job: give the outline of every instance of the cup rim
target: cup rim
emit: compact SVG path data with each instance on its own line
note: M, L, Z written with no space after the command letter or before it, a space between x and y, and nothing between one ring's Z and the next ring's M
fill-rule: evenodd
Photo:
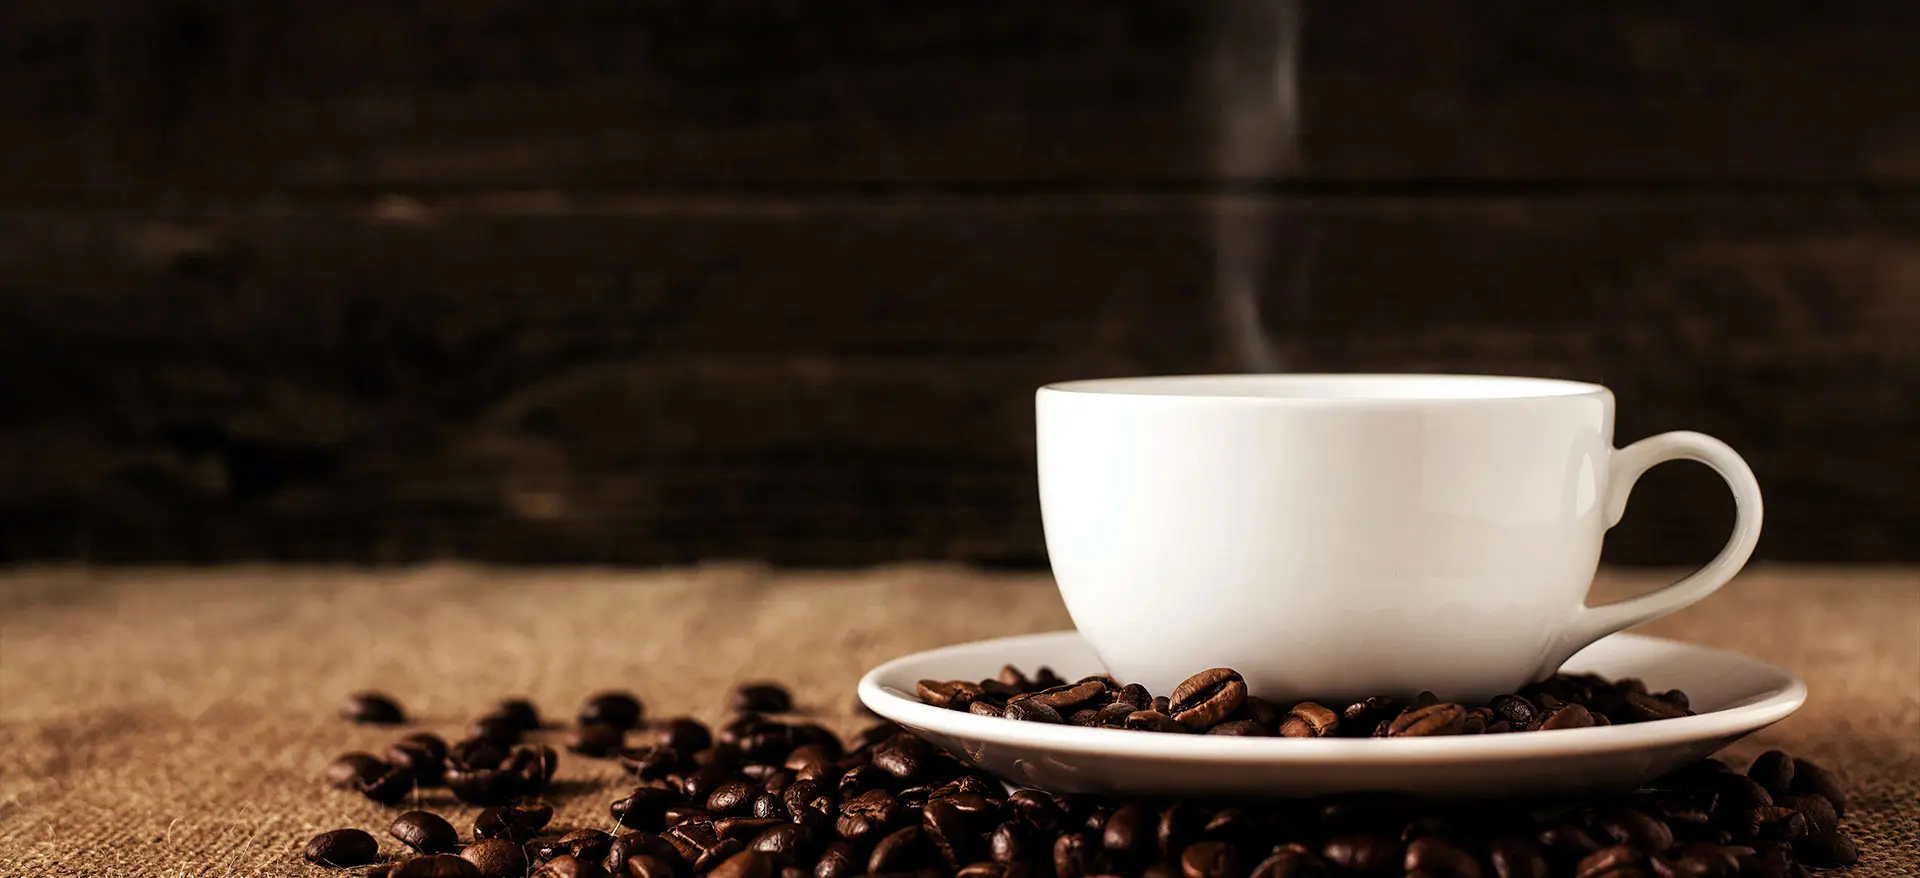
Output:
M1300 407L1323 406L1407 406L1492 404L1612 396L1604 385L1565 379L1504 375L1429 373L1218 373L1204 374L1138 376L1071 380L1043 385L1036 393L1080 396L1233 403Z

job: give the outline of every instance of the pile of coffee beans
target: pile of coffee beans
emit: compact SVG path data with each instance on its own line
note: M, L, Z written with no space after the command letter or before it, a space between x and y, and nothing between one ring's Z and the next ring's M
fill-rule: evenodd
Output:
M1031 677L1008 665L993 680L921 680L916 688L922 701L942 708L1023 721L1170 733L1294 737L1409 737L1550 730L1635 723L1692 715L1687 696L1677 689L1654 694L1638 679L1610 681L1594 675L1558 675L1476 705L1442 702L1428 691L1406 700L1377 695L1336 708L1305 700L1284 708L1250 694L1240 672L1218 667L1195 674L1166 695L1155 696L1139 683L1121 685L1110 677L1095 675L1068 682L1044 666Z
M884 721L845 741L817 723L785 722L748 710L716 729L688 719L645 722L637 699L615 693L590 699L568 739L593 741L578 752L609 753L634 781L609 803L602 826L552 826L550 759L529 774L508 755L491 769L452 754L486 748L540 747L493 737L540 726L531 704L504 702L437 762L420 735L403 738L385 758L349 753L328 769L328 784L367 792L368 781L401 770L412 780L491 771L514 778L487 788L489 803L465 836L443 817L415 809L398 814L386 830L410 855L364 872L373 878L851 878L859 875L958 878L1286 878L1290 876L1394 876L1450 878L1793 876L1854 862L1858 853L1839 825L1848 799L1837 777L1815 764L1770 751L1743 773L1706 759L1629 794L1550 803L1431 804L1391 795L1357 795L1308 800L1216 801L1008 792L999 781ZM1181 687L1158 713L1183 728L1249 721L1268 729L1291 722L1332 727L1345 713L1248 716L1227 697L1233 677L1200 675ZM327 867L366 865L379 858L376 838L360 829L338 829L313 838L305 859ZM731 695L734 708L791 709L785 690L742 688ZM1040 674L1020 694L1074 686ZM1601 685L1575 678L1553 685L1568 695ZM1542 690L1526 698L1534 710L1551 709ZM1561 705L1596 703L1552 695ZM1501 714L1509 725L1538 725ZM1391 721L1413 715L1401 704ZM583 732L591 724L619 732Z

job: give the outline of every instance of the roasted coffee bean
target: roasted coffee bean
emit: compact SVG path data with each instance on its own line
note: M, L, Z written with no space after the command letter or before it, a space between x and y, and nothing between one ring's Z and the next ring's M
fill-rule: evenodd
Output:
M619 727L602 723L588 723L571 730L568 735L566 745L568 751L592 758L610 758L618 754L625 747L625 732Z
M1631 846L1622 844L1600 849L1581 859L1575 867L1576 878L1597 878L1601 876L1614 875L1625 869L1637 869L1643 861L1642 855Z
M1215 726L1207 730L1206 734L1221 736L1270 736L1271 732L1264 726L1252 720L1231 720Z
M1094 871L1090 868L1097 844L1092 843L1082 834L1069 832L1061 835L1056 839L1052 851L1054 870L1057 878L1083 878Z
M716 815L745 814L751 807L753 801L761 792L759 787L745 781L731 780L719 784L705 799L705 808Z
M1177 857L1181 850L1199 839L1211 816L1203 807L1192 801L1177 801L1162 809L1156 820L1155 840L1157 849L1164 857Z
M451 824L443 818L430 812L416 810L402 813L388 827L388 834L416 851L424 854L453 853L459 849L459 840L457 832Z
M836 841L829 844L816 863L813 873L816 878L849 878L860 873L864 868L864 862L856 858L850 845L844 841Z
M1674 838L1670 828L1657 818L1640 811L1632 810L1622 810L1608 815L1595 823L1595 828L1600 835L1615 842L1633 845L1641 850L1653 852L1663 851L1673 844Z
M1148 856L1155 849L1154 832L1158 817L1145 803L1131 802L1116 809L1105 821L1102 833L1102 848L1111 856L1122 862L1135 862Z
M1811 794L1789 794L1779 799L1779 804L1792 809L1804 816L1810 833L1830 832L1838 827L1838 815L1829 802L1822 796Z
M1776 799L1790 793L1794 774L1794 760L1790 755L1778 750L1770 750L1757 757L1746 772L1746 776L1762 786Z
M485 739L509 746L520 742L524 731L504 716L487 715L476 719L469 725L467 737Z
M1550 868L1543 852L1536 843L1521 837L1509 835L1490 840L1486 846L1487 857L1495 878L1549 878Z
M984 691L980 685L962 680L937 681L933 680L919 680L916 686L916 691L919 697L928 704L947 709L960 710L968 709L975 699L983 695Z
M338 829L315 836L305 847L303 855L308 862L329 867L349 867L371 863L377 856L377 842L369 833L358 829Z
M1287 848L1277 848L1272 854L1252 868L1249 878L1300 878L1312 874L1317 874L1319 867L1317 859L1309 852Z
M1536 729L1543 731L1591 727L1595 724L1594 717L1586 708L1578 704L1568 703L1538 715Z
M647 831L658 831L664 828L666 808L683 802L682 796L670 790L650 787L640 787L632 790L629 796L615 801L610 807L610 814L616 822L625 827Z
M364 724L393 725L406 723L406 716L400 705L391 697L380 692L364 691L349 696L339 709L339 715L348 721Z
M1225 668L1214 668L1196 674L1179 684L1170 695L1170 709L1174 719L1189 730L1203 731L1223 721L1242 706L1248 693L1243 679L1237 671Z
M1041 666L1035 673L1030 682L1030 690L1037 691L1063 685L1068 682L1047 666Z
M1067 718L1067 724L1082 727L1094 727L1097 723L1098 711L1093 709L1084 709L1074 713Z
M413 740L404 740L392 746L385 755L387 763L414 776L416 787L436 787L444 784L445 762L445 747L443 743L437 752L429 744Z
M1027 697L1047 705L1063 716L1084 708L1098 708L1109 690L1107 684L1100 678L1088 678L1075 683L1057 686L1042 690Z
M712 868L709 874L718 878L775 878L779 868L774 859L764 852L745 850L732 855Z
M577 829L566 834L557 840L540 845L534 853L537 858L544 861L560 855L569 855L596 862L605 859L614 839L611 835L596 829Z
M1005 708L986 701L974 701L967 708L968 712L977 715L999 718L1005 717Z
M1602 846L1595 838L1577 825L1563 823L1540 830L1536 838L1541 846L1547 850L1552 857L1568 862L1577 861L1599 850Z
M532 878L609 878L608 872L600 864L567 855L562 855L546 862L533 872Z
M1185 848L1180 857L1180 867L1183 878L1243 878L1246 874L1239 852L1231 845L1218 841L1202 841Z
M730 838L745 842L750 841L765 831L778 827L792 827L796 825L782 819L772 818L756 818L748 816L734 816L715 819L713 824L716 835L722 838Z
M1014 792L1007 797L1008 805L1027 825L1044 832L1050 833L1058 830L1065 822L1068 816L1063 802L1058 798L1043 791L1025 789Z
M624 863L621 871L612 874L629 878L675 878L676 870L668 861L645 854L638 854L628 858Z
M382 804L391 805L396 804L403 800L415 789L416 781L411 773L401 768L389 766L378 775L370 779L363 780L360 785L360 791L366 798Z
M932 863L933 850L920 826L910 826L893 832L878 842L869 858L868 872L874 874L910 871Z
M1847 798L1844 786L1833 772L1804 759L1795 759L1791 792L1818 795L1827 799L1837 814L1843 817L1847 809Z
M1733 774L1726 774L1715 777L1714 784L1718 799L1716 814L1724 812L1739 812L1760 808L1770 807L1774 804L1771 794L1758 783L1744 776Z
M1169 697L1164 695L1155 696L1150 709L1163 714L1171 715L1170 707L1171 701Z
M861 764L849 770L841 776L836 786L838 795L843 799L852 797L871 790L891 786L897 780L889 773L870 764Z
M1150 709L1152 705L1152 697L1150 693L1143 685L1136 683L1131 683L1114 690L1111 694L1113 703L1126 705L1133 710L1141 710Z
M1450 703L1440 703L1417 708L1411 708L1390 722L1387 733L1388 737L1414 737L1456 735L1463 730L1465 722L1465 710L1461 705Z
M1336 836L1327 840L1321 850L1322 857L1329 862L1350 872L1369 875L1390 874L1402 868L1403 850L1398 840L1386 835L1361 834Z
M1830 868L1855 864L1858 859L1858 850L1852 840L1835 831L1808 834L1795 843L1794 851L1809 864L1821 868Z
M1010 873L1005 865L994 862L978 862L962 867L956 874L956 878L1009 878Z
M1234 718L1251 720L1265 727L1271 731L1284 719L1284 713L1270 702L1256 696L1248 695Z
M1293 707L1279 725L1277 732L1282 737L1302 738L1331 736L1337 733L1341 718L1331 710L1314 702L1300 702Z
M623 731L635 728L643 717L643 705L635 696L624 692L603 692L591 697L582 705L576 721L581 726L596 724L611 726Z
M733 692L730 701L731 710L741 713L784 713L792 711L793 705L790 693L783 687L774 683L762 682L739 685Z
M872 747L871 764L898 778L906 779L920 776L930 756L929 747L924 740L912 735L898 735Z
M788 820L790 815L781 797L771 792L765 792L755 797L748 811L749 815L758 818L771 818L781 820Z
M1056 724L1060 724L1065 721L1054 708L1045 702L1038 701L1034 695L1023 695L1008 701L1003 714L1008 719Z
M1759 827L1759 838L1781 842L1794 842L1808 834L1808 821L1801 813L1782 807L1775 807L1770 818Z
M685 768L687 762L678 751L666 746L650 746L624 749L617 757L621 767L629 773L643 780L660 780Z
M461 858L471 863L482 878L519 878L527 872L529 864L522 845L503 839L480 839L460 853Z
M447 854L437 854L410 859L396 865L388 874L390 878L479 878L480 872L471 862L458 856ZM535 872L536 878L547 878L548 872ZM577 878L569 874L554 877L559 878Z
M1474 856L1457 844L1440 837L1430 836L1415 839L1408 843L1403 859L1403 866L1408 872L1421 871L1437 876L1450 876L1454 878L1480 878L1482 871Z
M1094 715L1093 725L1102 728L1124 728L1125 719L1136 710L1131 704L1116 701L1100 708Z
M784 823L780 825L767 828L750 840L747 846L749 850L755 850L774 855L779 862L786 864L794 862L806 846L809 834L807 830L799 824Z
M993 825L999 816L998 809L986 798L978 794L961 792L932 798L922 809L921 824L926 836L949 866L962 865L982 858L987 853L981 839L986 828Z
M504 839L523 845L532 840L547 824L552 818L553 810L548 804L522 806L506 805L484 809L475 819L472 832L475 839L495 838Z
M1618 722L1642 722L1678 718L1689 715L1686 709L1654 696L1638 693L1630 693L1625 696L1621 706L1611 713L1611 717Z
M998 825L989 835L987 841L989 856L994 862L1006 864L1028 860L1034 851L1031 832L1011 821Z
M1158 711L1137 711L1128 715L1124 722L1124 728L1131 730L1170 733L1186 733L1188 729L1166 714Z
M486 716L502 720L523 732L537 731L542 724L537 708L530 700L519 698L509 698L498 702Z
M365 752L349 752L341 755L328 765L324 775L327 786L336 789L358 790L387 770L386 764L379 758Z
M459 800L467 804L484 806L503 803L516 798L519 792L519 782L510 775L497 769L485 769L463 770L449 768L445 774L444 782Z
M1228 807L1214 812L1208 819L1202 830L1202 839L1224 841L1243 846L1252 844L1258 839L1261 829L1247 812L1239 808Z
M604 855L596 859L609 873L618 874L636 857L643 856L650 857L674 867L685 867L689 865L678 848L660 836L644 832L629 832L612 839ZM583 854L576 854L581 860L595 860Z
M1496 717L1509 723L1515 728L1527 727L1535 717L1535 706L1525 698L1514 694L1501 694L1490 700L1487 705Z

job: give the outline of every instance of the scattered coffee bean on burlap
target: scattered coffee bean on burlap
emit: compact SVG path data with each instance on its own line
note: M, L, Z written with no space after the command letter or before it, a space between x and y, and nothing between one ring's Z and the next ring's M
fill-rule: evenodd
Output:
M773 714L790 712L793 708L792 698L788 690L778 684L766 682L756 682L736 687L730 700L732 709L737 713L750 713Z
M358 791L366 784L385 772L387 768L385 762L371 754L360 752L348 752L337 757L325 770L325 783L332 788Z
M447 854L439 854L410 859L395 865L388 874L388 878L479 878L480 873L472 863L458 856Z
M520 844L503 839L479 839L459 853L461 857L471 863L482 878L519 878L527 872L529 864L524 850Z
M635 728L643 717L643 705L634 695L623 692L604 692L589 698L583 705L576 719L579 725L604 724L624 731Z
M349 867L371 863L378 855L376 839L364 830L348 828L334 830L317 835L305 846L303 856L308 862L329 867Z
M389 835L421 854L455 853L459 848L459 840L457 832L451 824L443 818L430 812L416 810L403 813L394 819L388 828Z
M341 717L355 723L389 725L405 723L406 719L404 712L398 703L389 696L378 692L364 691L350 695L339 711Z

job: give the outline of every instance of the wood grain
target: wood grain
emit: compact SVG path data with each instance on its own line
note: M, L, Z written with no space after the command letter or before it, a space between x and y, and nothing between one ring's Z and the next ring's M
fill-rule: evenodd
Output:
M1617 389L1621 440L1678 427L1716 433L1748 455L1770 500L1763 558L1920 559L1920 487L1909 457L1919 435L1920 201L1856 196L1218 201L1178 197L872 200L560 198L542 196L188 212L18 212L0 219L0 481L0 553L9 558L473 558L651 563L722 555L828 565L915 556L1034 564L1043 554L1032 474L1031 389L1046 381L1086 376L1231 369L1244 365L1213 297L1213 229L1222 209L1257 232L1273 259L1261 279L1262 325L1289 369L1452 370L1543 374L1603 381ZM1731 504L1704 469L1667 466L1650 475L1608 548L1613 561L1703 561L1725 537Z
M892 0L838 4L482 0L410 4L363 0L288 5L211 0L20 0L0 13L0 200L171 204L216 190L279 192L639 187L663 190L1195 186L1226 178L1314 186L1591 185L1597 182L1697 186L1912 185L1920 173L1920 108L1910 84L1920 78L1920 6L1879 3L1611 3L1565 8L1520 2L1306 2L1298 69L1300 160L1226 174L1219 157L1222 124L1242 114L1216 70L1221 45L1249 37L1232 4Z

